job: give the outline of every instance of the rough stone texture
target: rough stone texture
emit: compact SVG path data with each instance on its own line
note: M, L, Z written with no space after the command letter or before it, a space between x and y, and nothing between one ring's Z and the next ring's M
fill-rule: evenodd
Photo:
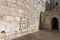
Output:
M58 22L58 29L60 32L60 25L59 27L60 23L60 11L56 10L57 11L52 12L54 11L47 11L44 13L42 13L42 21L43 25L42 23L44 29L52 30L52 20L53 18L57 18ZM44 17L43 18L43 16L44 16Z
M0 32L3 31L7 32L5 33L6 39L6 40L11 39L16 37L25 35L26 34L34 32L38 30L39 23L40 17L39 19L40 15L40 12L44 12L45 10L45 8L46 0L0 0ZM4 37L3 36L3 38L4 38ZM1 40L2 40L2 39L1 38Z
M49 4L51 5L49 6L48 7L48 10L49 8L50 7L51 7L51 9L44 12L41 13L41 20L42 28L50 30L52 30L52 22L53 24L52 19L55 18L56 18L58 22L57 26L58 24L58 31L60 31L60 5L59 7L60 3L60 0L58 3L58 0L50 0L50 2L51 3L47 2L48 4L49 5ZM59 4L56 4L57 3ZM56 22L56 21L55 20L55 22ZM57 27L56 26L56 28L57 28Z

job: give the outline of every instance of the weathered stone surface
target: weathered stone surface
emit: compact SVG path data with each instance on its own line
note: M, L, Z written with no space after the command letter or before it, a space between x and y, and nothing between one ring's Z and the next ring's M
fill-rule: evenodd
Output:
M3 16L0 16L0 21L4 20L3 19Z
M0 20L1 22L0 22L0 28L1 30L0 31L5 30L6 33L6 38L8 40L8 39L11 39L17 37L18 35L21 35L22 36L22 35L28 34L28 33L31 33L35 31L38 30L38 26L40 26L38 25L39 24L40 13L41 11L45 11L45 4L44 3L46 3L46 0L45 0L41 2L41 0L13 0L13 1L12 0L0 0L0 15L2 15L2 16L0 16L0 19L2 19ZM44 2L42 3L42 2ZM2 20L2 21L1 20ZM20 34L19 33L20 33ZM22 35L21 34L22 34Z
M14 21L14 16L4 16L4 20L7 21L12 22L10 21Z
M14 21L21 21L20 18L21 17L14 17Z
M44 29L52 30L52 26L54 26L52 24L54 20L52 19L56 18L57 20L54 22L58 21L58 24L55 25L59 25L56 27L58 27L58 31L60 31L60 28L59 23L60 25L59 21L60 23L59 18L60 20L59 16L60 18L59 11L48 11L44 13L43 14L42 16L43 20L42 19L43 26ZM43 18L43 16L44 16L44 17Z

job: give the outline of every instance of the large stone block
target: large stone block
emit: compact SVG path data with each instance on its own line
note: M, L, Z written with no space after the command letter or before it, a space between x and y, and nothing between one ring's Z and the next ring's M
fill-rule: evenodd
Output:
M4 21L5 21L9 22L14 21L14 16L4 16Z
M21 21L20 17L15 17L14 20L17 21Z
M23 20L22 22L21 20L21 29L24 29L22 30L27 29L27 20Z
M5 29L6 33L12 32L11 31L11 23L7 22L4 23L6 23L5 27L6 25Z
M22 9L18 9L19 14L20 13L24 13L24 10Z
M32 33L32 28L28 28L28 33Z
M2 21L4 16L0 16L0 21Z
M0 21L0 31L4 31L6 26L5 27L6 23L4 21Z

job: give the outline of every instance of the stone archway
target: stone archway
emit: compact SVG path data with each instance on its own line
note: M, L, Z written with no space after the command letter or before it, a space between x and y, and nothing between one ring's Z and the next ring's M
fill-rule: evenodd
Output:
M58 30L58 19L54 17L52 20L51 25L52 30Z

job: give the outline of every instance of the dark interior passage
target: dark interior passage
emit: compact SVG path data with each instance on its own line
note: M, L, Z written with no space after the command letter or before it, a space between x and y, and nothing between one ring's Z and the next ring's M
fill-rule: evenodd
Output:
M53 18L52 21L51 25L52 23L52 30L58 30L58 22L57 18Z
M58 2L56 2L56 6L58 6Z

